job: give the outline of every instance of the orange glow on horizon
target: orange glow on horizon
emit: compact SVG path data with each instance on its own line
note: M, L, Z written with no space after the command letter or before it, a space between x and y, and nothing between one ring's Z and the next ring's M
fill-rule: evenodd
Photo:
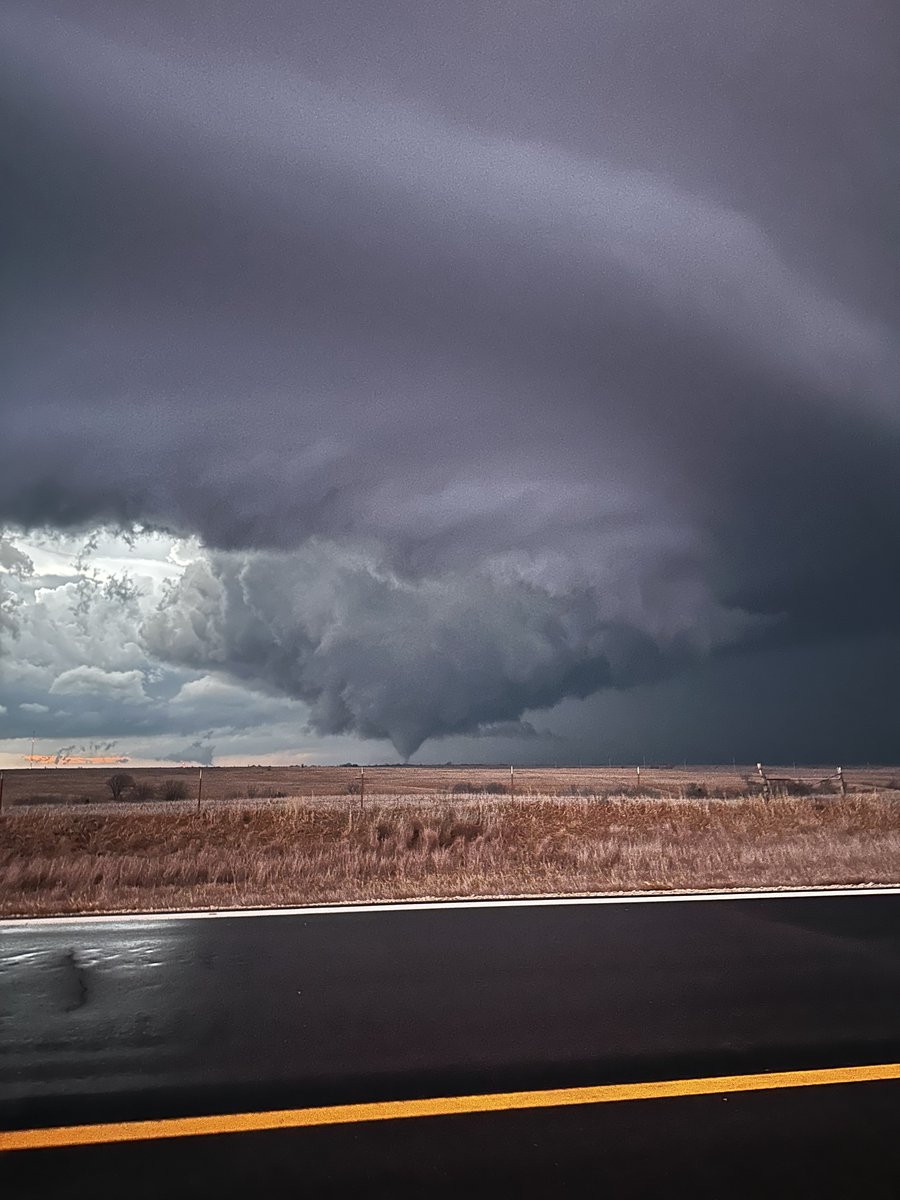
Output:
M32 755L23 755L24 761L37 765L71 766L92 765L122 765L129 761L127 757L119 756L83 756L77 755L67 756L43 755L36 754Z

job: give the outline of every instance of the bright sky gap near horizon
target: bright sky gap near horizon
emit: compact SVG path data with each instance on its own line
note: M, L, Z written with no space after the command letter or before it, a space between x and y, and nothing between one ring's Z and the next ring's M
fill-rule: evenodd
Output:
M498 761L523 763L896 761L900 734L900 363L896 209L900 115L900 11L886 0L844 6L755 0L725 9L706 0L362 3L207 0L8 0L0 14L0 89L5 173L0 402L0 767L22 766L34 733L39 753L152 762Z

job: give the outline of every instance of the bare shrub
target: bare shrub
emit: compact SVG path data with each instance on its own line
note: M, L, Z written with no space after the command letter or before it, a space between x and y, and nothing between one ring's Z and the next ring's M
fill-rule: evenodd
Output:
M286 791L265 786L258 786L250 784L243 792L229 792L226 797L228 799L245 799L249 800L264 799L278 799L285 798L290 794Z
M173 802L186 800L188 796L188 790L187 785L184 780L170 778L161 783L159 795L160 799L166 802Z
M800 780L790 779L778 779L772 781L772 789L774 794L789 797L803 797L808 796L819 790L812 785Z
M707 788L703 785L693 781L684 786L682 790L685 798L695 799L706 798L708 794Z
M494 781L480 783L469 780L463 780L454 784L450 790L452 795L476 795L480 794L499 795L504 795L508 793L507 785Z
M114 801L119 801L125 792L134 788L135 784L134 778L130 774L124 773L115 773L107 779L106 785Z

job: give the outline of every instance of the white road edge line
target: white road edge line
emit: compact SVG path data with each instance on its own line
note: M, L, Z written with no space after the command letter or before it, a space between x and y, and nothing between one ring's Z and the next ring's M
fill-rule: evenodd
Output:
M546 896L425 901L410 901L363 904L340 904L305 907L288 907L107 914L94 914L0 919L0 930L22 927L39 927L113 923L117 924L284 916L309 917L391 912L466 910L494 908L567 906L788 899L900 895L900 886L868 886L852 888L790 889L770 891L750 891L659 893L558 897Z

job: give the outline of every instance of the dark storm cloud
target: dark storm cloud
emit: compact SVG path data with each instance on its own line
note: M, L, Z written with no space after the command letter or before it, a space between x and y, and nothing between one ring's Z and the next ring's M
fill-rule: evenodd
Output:
M387 739L407 758L429 737L478 730L495 721L510 722L527 710L548 707L566 696L586 696L602 687L625 686L660 676L744 630L748 618L722 612L679 573L663 588L656 556L647 565L650 595L622 597L615 588L575 587L562 591L498 571L444 572L438 579L402 580L357 551L347 552L328 544L311 544L292 554L220 552L188 568L179 584L143 623L143 640L152 656L201 671L227 670L255 686L267 685L309 704L311 727L323 734L356 733L368 738Z
M896 20L889 6L751 3L727 14L709 2L586 4L263 6L165 4L108 6L83 2L6 6L2 59L14 186L11 308L5 326L0 520L73 527L111 519L197 532L217 550L146 629L153 652L177 663L219 669L307 700L318 729L392 738L406 753L427 737L517 719L525 709L669 673L722 644L767 636L787 645L897 627L900 418L893 232L898 98Z
M173 753L165 756L166 761L186 763L197 763L203 765L212 765L216 746L210 741L214 733L210 731L202 737L197 739L188 745Z

